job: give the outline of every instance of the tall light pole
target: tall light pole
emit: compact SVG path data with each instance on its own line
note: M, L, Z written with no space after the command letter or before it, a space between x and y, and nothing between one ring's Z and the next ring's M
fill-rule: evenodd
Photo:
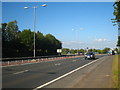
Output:
M36 52L35 49L36 51L35 46L35 39L36 27L36 8L39 8L37 6L35 6L31 8L34 8L34 48L33 53L35 58L36 54ZM40 6L45 7L48 5L44 4ZM28 9L30 7L25 7L23 8Z
M34 6L33 9L34 7L34 58L35 56L35 39L36 27L36 8L38 7Z
M79 30L73 29L71 30L74 31L75 31L76 41L77 42L79 42ZM77 49L77 55L79 52L79 46Z
M120 22L118 22L118 43L119 43L120 31ZM118 52L120 55L120 46L118 44L117 48L118 46Z

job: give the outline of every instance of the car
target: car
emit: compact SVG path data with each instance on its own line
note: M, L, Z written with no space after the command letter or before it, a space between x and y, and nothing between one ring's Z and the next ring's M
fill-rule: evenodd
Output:
M112 51L108 51L108 55L115 55L115 51L113 49Z
M85 59L95 59L95 54L92 52L89 52L85 53Z

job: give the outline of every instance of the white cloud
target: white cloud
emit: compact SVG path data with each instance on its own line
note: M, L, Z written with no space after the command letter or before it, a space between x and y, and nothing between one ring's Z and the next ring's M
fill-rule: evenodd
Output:
M96 42L109 42L110 40L103 38L98 38L100 39L95 39Z
M83 42L72 41L68 41L64 42L64 41L61 43L69 45L74 44L83 44Z
M88 48L86 47L91 48L102 49L106 47L113 48L117 47L116 46L116 42L115 41L111 41L107 39L103 38L98 38L100 39L97 39L92 42L93 41L89 42L84 42L70 41L62 41L62 47L65 48L77 49L80 48L78 49L84 48Z
M84 30L84 28L80 27L82 28L77 29L73 29L72 27L72 31L77 31Z
M62 41L63 48L79 48L83 47L85 43L84 42L74 41Z
M84 28L80 28L80 30L84 30Z

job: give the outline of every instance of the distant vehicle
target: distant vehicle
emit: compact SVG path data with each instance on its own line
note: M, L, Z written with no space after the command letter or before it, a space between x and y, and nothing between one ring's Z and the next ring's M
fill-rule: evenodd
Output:
M115 55L115 53L113 49L112 51L112 55Z
M115 51L111 50L113 51L109 51L108 54L109 55L115 55Z
M89 52L85 53L85 59L95 59L95 54L92 52Z
M110 52L108 52L108 55L112 55L112 53Z

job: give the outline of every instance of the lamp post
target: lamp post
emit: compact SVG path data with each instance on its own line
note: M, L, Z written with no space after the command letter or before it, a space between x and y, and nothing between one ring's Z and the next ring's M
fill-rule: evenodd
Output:
M118 26L118 42L119 43L119 39L120 35L120 22L117 22ZM120 48L119 44L117 45L119 46L117 46L118 48L118 54L120 54Z
M74 31L75 31L76 38L76 42L79 42L79 30L73 29L71 30ZM77 54L79 54L79 46L77 49Z
M35 39L36 27L36 8L39 8L37 6L35 6L31 8L34 8L34 51L33 49L34 58L36 56L35 49ZM44 4L40 6L45 7L48 5ZM24 7L24 9L28 9L30 7Z

